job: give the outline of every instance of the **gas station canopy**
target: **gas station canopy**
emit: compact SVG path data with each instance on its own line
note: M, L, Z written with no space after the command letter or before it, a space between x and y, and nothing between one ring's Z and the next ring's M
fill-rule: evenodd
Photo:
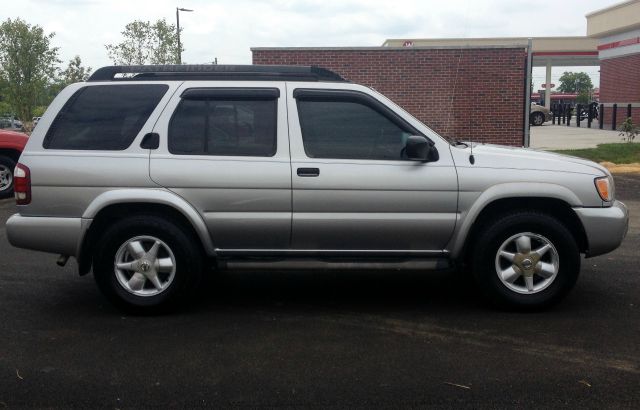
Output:
M553 66L599 66L598 51L598 39L581 36L570 36L568 37L532 37L533 66L547 66L549 62ZM389 39L384 42L383 47L423 47L427 48L448 47L498 47L503 46L507 47L520 46L527 48L528 38L524 37L498 37L496 38L462 38L440 39Z

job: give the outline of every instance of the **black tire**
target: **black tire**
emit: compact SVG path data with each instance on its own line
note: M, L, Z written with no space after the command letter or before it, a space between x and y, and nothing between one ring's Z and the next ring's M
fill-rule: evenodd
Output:
M12 196L14 192L14 177L13 175L16 164L12 158L6 156L0 155L0 172L5 171L10 173L9 177L10 181L7 183L6 179L0 180L0 199L8 198Z
M544 114L539 112L536 112L531 114L531 124L535 126L540 126L545 122L545 118Z
M581 258L575 238L566 226L557 219L547 214L530 211L520 211L501 216L483 226L481 233L474 241L472 253L472 272L478 285L489 299L499 307L523 310L536 310L549 307L560 301L572 288L575 284L579 275ZM496 256L501 246L508 238L523 232L528 232L540 235L549 240L558 252L559 268L554 280L544 289L536 293L528 294L518 293L508 288L499 277L496 266Z
M150 215L136 215L121 220L109 227L99 239L95 249L93 265L94 277L98 287L107 299L119 308L129 313L138 314L152 314L169 312L188 300L189 296L193 295L202 277L204 256L196 239L183 226L160 216ZM139 296L126 289L118 280L114 265L116 256L122 245L134 237L150 236L158 239L168 246L172 252L175 259L175 275L170 283L161 293L151 296Z

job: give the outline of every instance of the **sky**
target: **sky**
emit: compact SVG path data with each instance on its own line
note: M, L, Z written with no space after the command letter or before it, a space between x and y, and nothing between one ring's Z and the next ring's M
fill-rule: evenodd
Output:
M31 24L42 26L47 33L55 32L53 45L59 47L60 57L65 63L78 54L85 65L95 68L110 64L104 45L119 42L124 25L134 20L154 21L163 18L175 24L175 7L194 9L191 13L181 12L182 41L184 45L183 61L189 63L209 63L217 58L219 64L251 64L250 47L321 46L380 46L387 38L423 38L533 36L565 36L586 34L585 14L618 3L620 0L568 0L551 2L524 0L386 0L271 0L265 1L241 0L0 0L0 20L19 17ZM598 67L573 68L561 67L553 70L552 82L556 83L564 70L587 71L596 86L599 82ZM534 90L544 81L544 68L533 68Z

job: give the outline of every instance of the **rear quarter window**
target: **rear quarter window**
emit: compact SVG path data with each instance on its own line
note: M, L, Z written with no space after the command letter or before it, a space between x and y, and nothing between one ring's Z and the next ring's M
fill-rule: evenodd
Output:
M45 149L92 150L123 150L129 147L169 87L162 84L144 84L140 85L104 85L90 86L79 89L66 103L60 111L46 134L43 145Z

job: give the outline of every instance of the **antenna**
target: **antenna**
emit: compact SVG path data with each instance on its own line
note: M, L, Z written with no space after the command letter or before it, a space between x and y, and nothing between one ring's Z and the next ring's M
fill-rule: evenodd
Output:
M456 65L456 70L454 80L453 92L451 93L450 106L447 123L450 123L451 112L453 112L453 108L454 98L455 98L458 79L459 69L463 51L463 47L459 47L459 52L458 59ZM469 146L470 144L470 151L469 162L473 165L475 162L475 158L473 154L473 144L472 137L470 137Z
M469 161L471 165L475 164L475 158L473 154L473 134L471 134L469 140L470 148L470 152ZM459 65L459 62L458 63Z
M457 86L459 70L463 52L465 47L460 46L459 51L458 60L456 64L456 70L454 80L453 93L452 91L450 102L450 110L449 110L447 123L451 124L450 123L451 112L453 111L453 104ZM472 166L475 162L475 158L473 154L473 143L471 135L469 140L470 152L469 161ZM465 7L464 24L464 33L462 37L466 37L467 32L468 18L467 14L467 10Z

